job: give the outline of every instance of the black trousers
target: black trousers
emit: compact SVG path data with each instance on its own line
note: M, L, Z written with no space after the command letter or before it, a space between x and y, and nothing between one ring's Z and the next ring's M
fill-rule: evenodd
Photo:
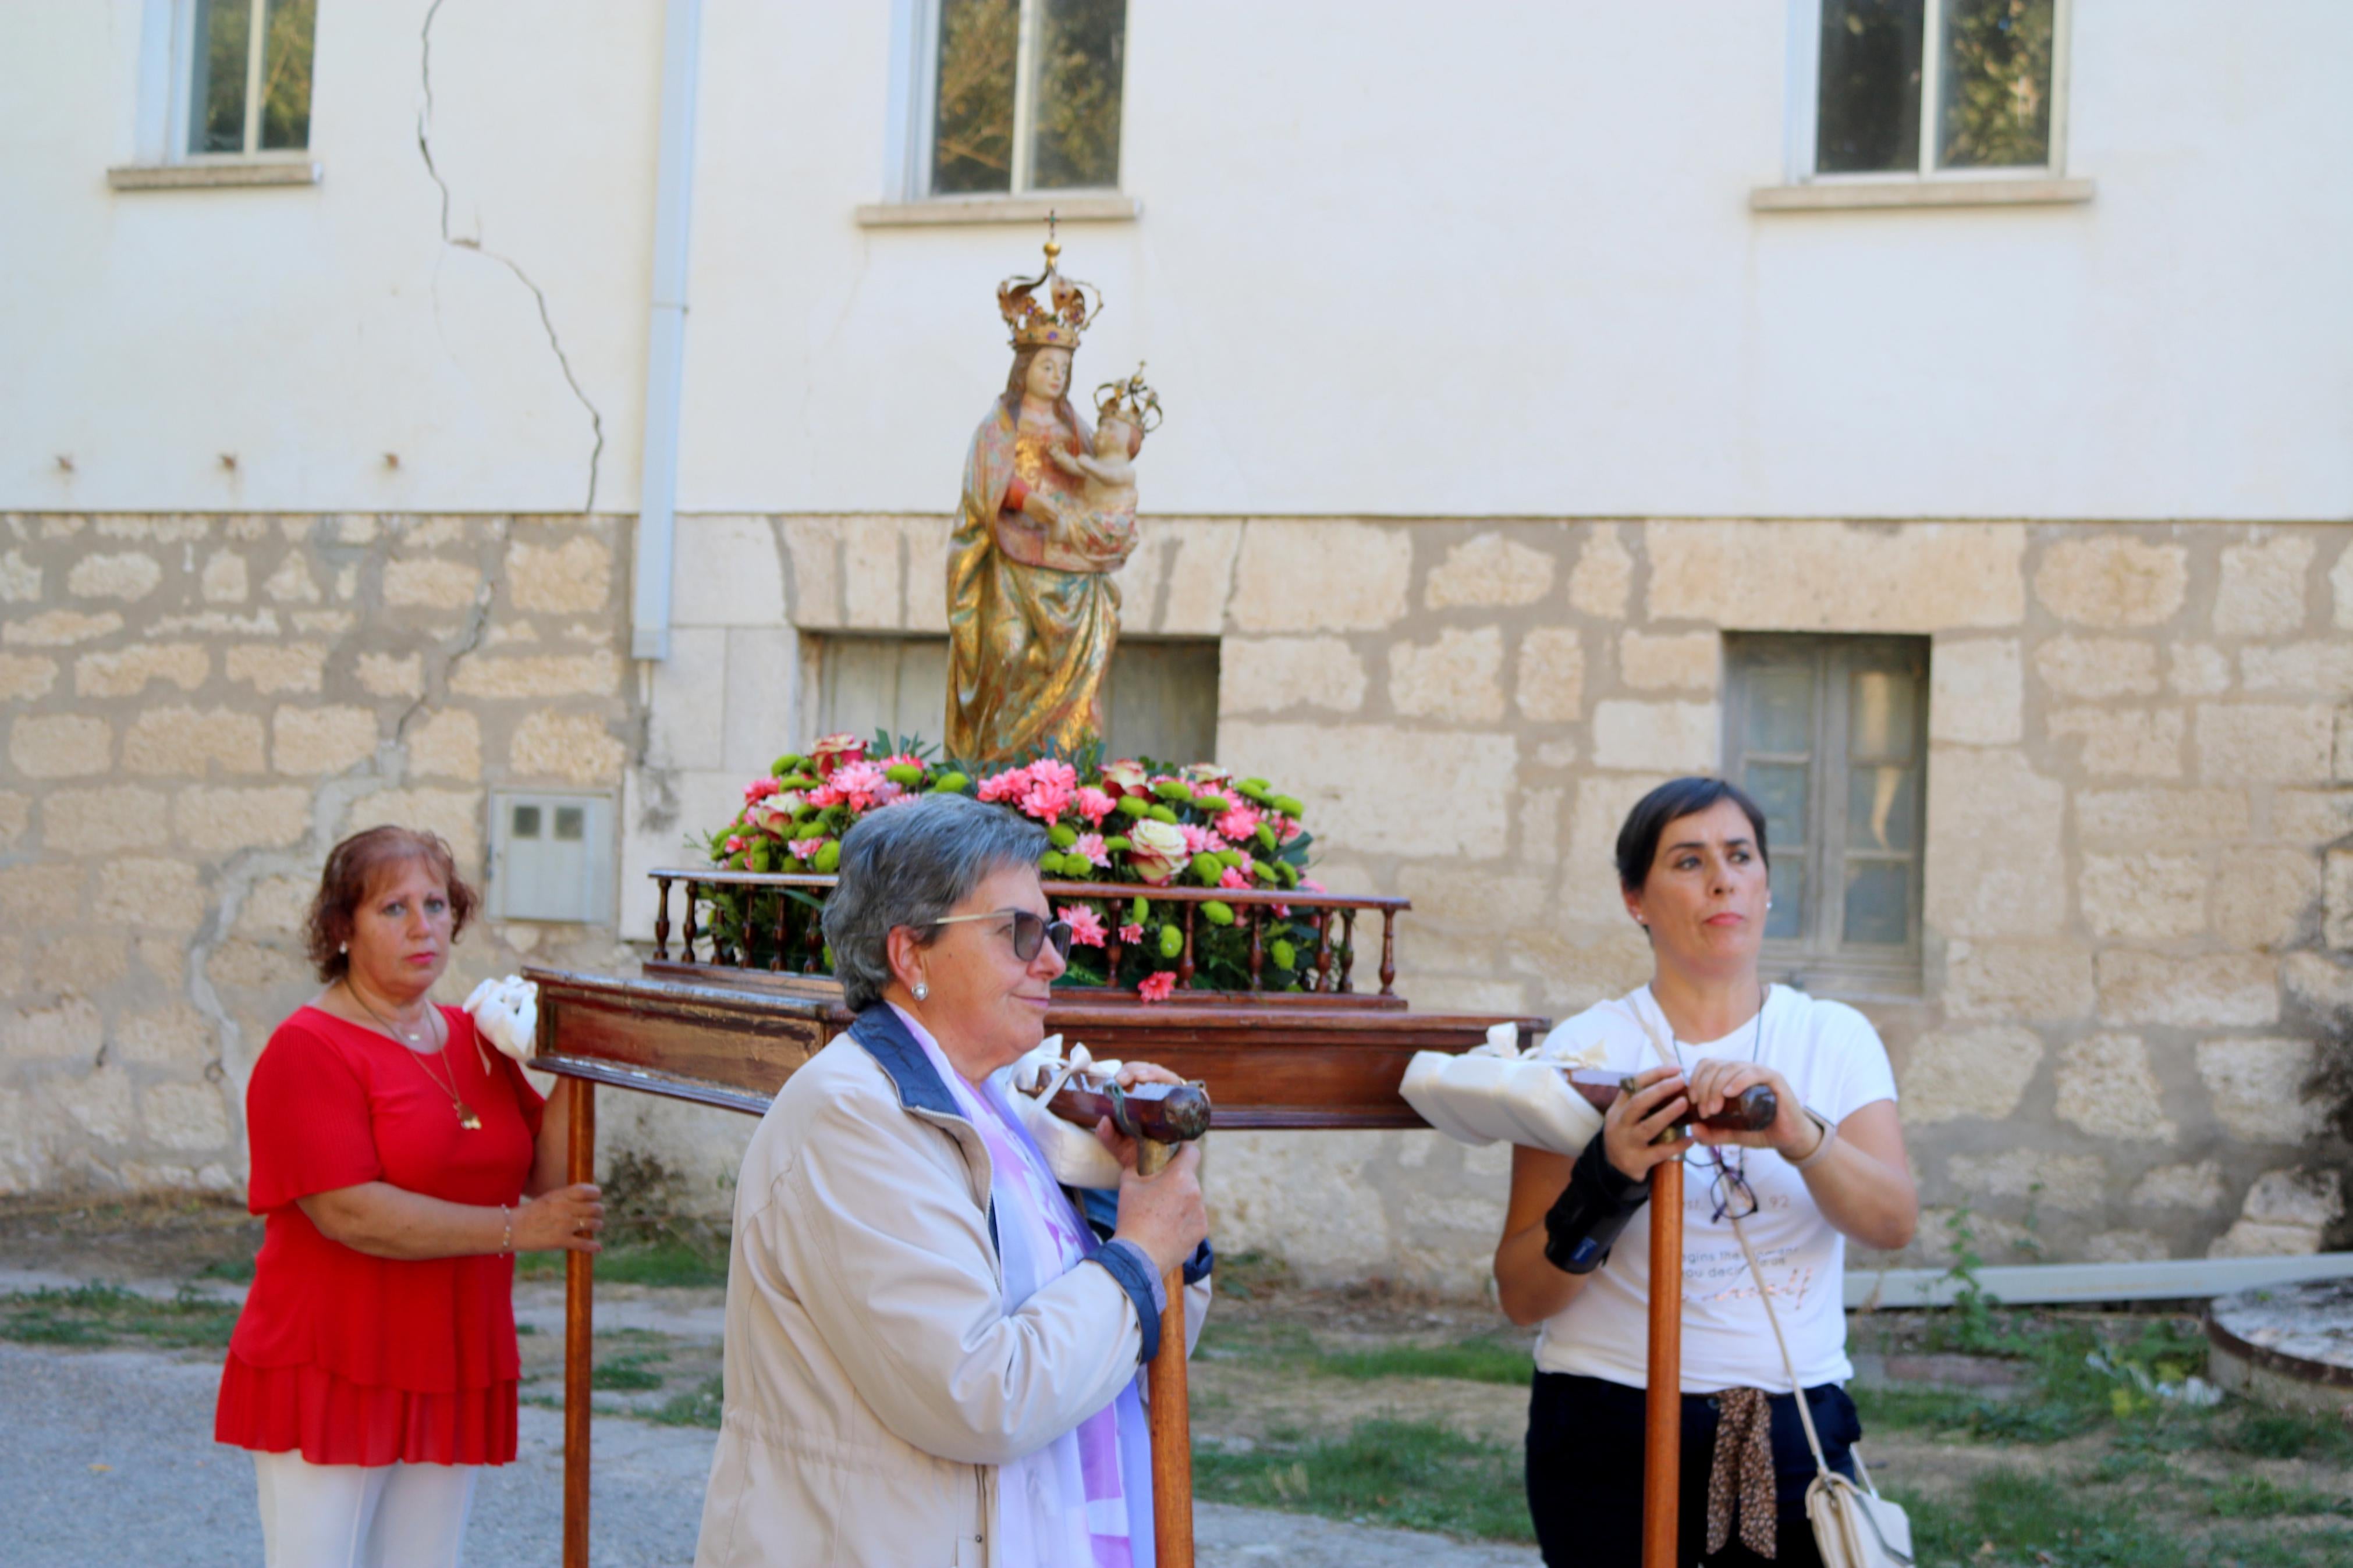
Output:
M1544 1560L1550 1568L1640 1568L1646 1395L1643 1390L1589 1377L1538 1372L1533 1384L1526 1449L1526 1485L1530 1510ZM1742 1545L1736 1530L1722 1552L1704 1558L1707 1490L1720 1413L1708 1394L1683 1397L1678 1563L1746 1568L1767 1562ZM1778 1519L1774 1568L1819 1568L1821 1562L1804 1512L1804 1492L1817 1474L1791 1394L1769 1396ZM1862 1435L1856 1409L1843 1388L1827 1384L1805 1391L1831 1468L1852 1479L1855 1472L1850 1447Z

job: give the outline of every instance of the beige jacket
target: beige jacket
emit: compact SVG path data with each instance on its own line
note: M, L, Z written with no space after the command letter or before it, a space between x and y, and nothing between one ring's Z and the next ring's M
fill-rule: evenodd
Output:
M1003 1308L986 1148L921 1049L885 1006L871 1010L790 1079L755 1132L742 1164L726 1304L723 1415L703 1510L696 1568L786 1568L798 1564L920 1568L995 1564L996 1467L1037 1449L1107 1404L1137 1373L1144 1339L1133 1268L1127 1283L1091 1261L1040 1289L1009 1316ZM1187 1291L1194 1331L1208 1298L1206 1279Z

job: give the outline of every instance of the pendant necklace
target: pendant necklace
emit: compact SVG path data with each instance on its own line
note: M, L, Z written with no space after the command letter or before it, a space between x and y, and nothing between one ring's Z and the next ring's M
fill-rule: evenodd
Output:
M448 1096L461 1129L468 1131L480 1130L482 1124L480 1116L462 1099L454 1086L454 1068L449 1067L446 1055L447 1037L434 1054L441 1057L447 1080L429 1067L424 1053L406 1047L423 1044L423 1035L432 1032L432 1025L418 1035L411 1035L400 1029L379 1014L346 981L346 990L369 1016L396 1038L406 1043L404 1052L413 1059L434 1085Z

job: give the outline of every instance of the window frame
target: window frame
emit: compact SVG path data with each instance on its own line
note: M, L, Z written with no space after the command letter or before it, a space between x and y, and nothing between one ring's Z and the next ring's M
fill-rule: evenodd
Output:
M2050 139L2047 160L2042 163L1945 169L1935 163L1943 62L1943 12L1947 0L1923 0L1923 47L1919 142L1914 167L1907 170L1822 173L1817 170L1822 0L1789 0L1788 70L1789 84L1785 153L1788 180L1794 184L1905 184L2062 179L2065 177L2073 0L2053 0Z
M896 159L902 185L898 199L903 203L946 205L1118 196L1124 188L1118 181L1109 185L1040 187L1028 182L1034 153L1037 58L1045 0L1017 0L1018 12L1014 113L1008 187L1002 191L935 194L932 191L942 0L902 0L901 16L907 31L902 57L906 85L902 113L893 116L904 152ZM1129 127L1124 64L1133 31L1133 4L1123 10L1122 41L1121 126L1118 164L1123 182L1128 164L1125 149Z
M1815 682L1803 864L1809 893L1808 929L1797 939L1767 939L1759 954L1764 974L1816 993L1862 997L1914 998L1924 994L1925 921L1931 648L1926 637L1878 634L1726 633L1724 651L1723 777L1745 787L1747 677L1758 668L1810 663ZM1909 762L1919 783L1906 921L1907 940L1900 952L1844 942L1842 936L1848 831L1848 781L1852 675L1859 666L1864 669L1901 666L1916 684L1916 719Z
M259 89L266 74L268 0L245 0L249 11L244 124L239 152L204 152L193 145L194 89L198 0L174 0L172 20L171 83L165 135L170 162L190 165L308 164L316 153L312 136L306 131L304 147L267 149L259 146L264 108ZM315 23L312 42L315 82L316 37ZM315 101L310 124L315 127Z

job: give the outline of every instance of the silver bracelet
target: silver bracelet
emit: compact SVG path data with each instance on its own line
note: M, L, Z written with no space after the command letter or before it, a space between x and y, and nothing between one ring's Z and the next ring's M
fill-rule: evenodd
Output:
M503 1254L512 1254L513 1250L512 1224L512 1210L506 1205L501 1205L502 1223L502 1238L500 1250Z
M1836 1125L1810 1107L1800 1107L1820 1130L1820 1136L1815 1150L1802 1159L1790 1162L1793 1169L1803 1172L1821 1161L1830 1151L1837 1137Z

